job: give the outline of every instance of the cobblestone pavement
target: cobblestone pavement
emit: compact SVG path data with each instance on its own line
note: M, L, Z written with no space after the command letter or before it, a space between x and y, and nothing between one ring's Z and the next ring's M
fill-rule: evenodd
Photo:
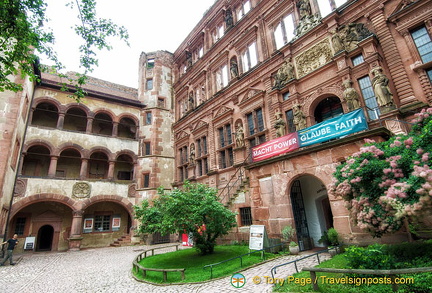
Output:
M241 272L246 278L246 284L241 288L234 288L230 282L231 276L203 283L195 284L157 286L136 281L131 275L132 261L142 250L150 248L150 246L125 246L123 247L111 247L64 252L30 253L14 256L16 266L10 266L7 261L0 269L0 287L2 292L40 293L101 292L153 292L157 293L192 292L204 292L208 293L217 292L271 292L273 284L267 284L265 276L271 276L270 269L276 265L301 257L305 255L294 256L288 255ZM296 272L294 264L279 268L275 277L284 278ZM298 262L299 271L304 266L314 266L318 263L316 256ZM155 250L155 253L164 253L176 249L171 246L163 249ZM254 276L260 277L262 282L258 285L251 282ZM329 259L329 254L320 254L320 260Z

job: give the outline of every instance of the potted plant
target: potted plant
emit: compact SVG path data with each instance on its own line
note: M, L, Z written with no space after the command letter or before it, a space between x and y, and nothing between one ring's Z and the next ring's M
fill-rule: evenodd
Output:
M284 241L289 242L289 249L291 254L297 254L299 253L299 249L298 244L294 241L296 232L294 228L290 225L288 225L284 227L282 231L282 237Z

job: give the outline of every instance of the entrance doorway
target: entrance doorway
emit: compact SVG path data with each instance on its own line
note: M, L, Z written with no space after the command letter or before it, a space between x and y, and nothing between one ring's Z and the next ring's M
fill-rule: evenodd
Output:
M293 212L295 226L300 250L306 250L311 249L314 247L323 247L324 245L318 242L326 230L333 226L333 217L330 204L327 193L327 189L321 180L311 175L304 175L293 182L290 191L290 195Z
M37 237L36 251L51 251L52 247L53 238L54 232L54 228L50 225L44 225L39 229Z

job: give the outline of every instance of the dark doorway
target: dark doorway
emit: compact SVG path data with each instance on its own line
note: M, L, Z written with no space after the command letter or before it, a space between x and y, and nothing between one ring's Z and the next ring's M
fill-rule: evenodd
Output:
M311 245L307 220L303 197L300 182L299 180L295 180L291 188L291 201L293 212L296 229L299 247L301 251L306 250L312 249L312 245Z
M40 228L38 232L37 239L36 251L51 251L53 238L54 232L54 228L49 225L45 225Z

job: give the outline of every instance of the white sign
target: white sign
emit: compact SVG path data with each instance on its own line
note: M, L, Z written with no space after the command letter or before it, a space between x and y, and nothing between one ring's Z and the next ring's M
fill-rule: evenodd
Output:
M26 239L24 245L24 249L27 250L32 250L34 249L35 237L26 237Z
M264 245L268 243L267 234L264 225L251 225L250 228L250 232L249 249L254 250L260 250L264 248Z

